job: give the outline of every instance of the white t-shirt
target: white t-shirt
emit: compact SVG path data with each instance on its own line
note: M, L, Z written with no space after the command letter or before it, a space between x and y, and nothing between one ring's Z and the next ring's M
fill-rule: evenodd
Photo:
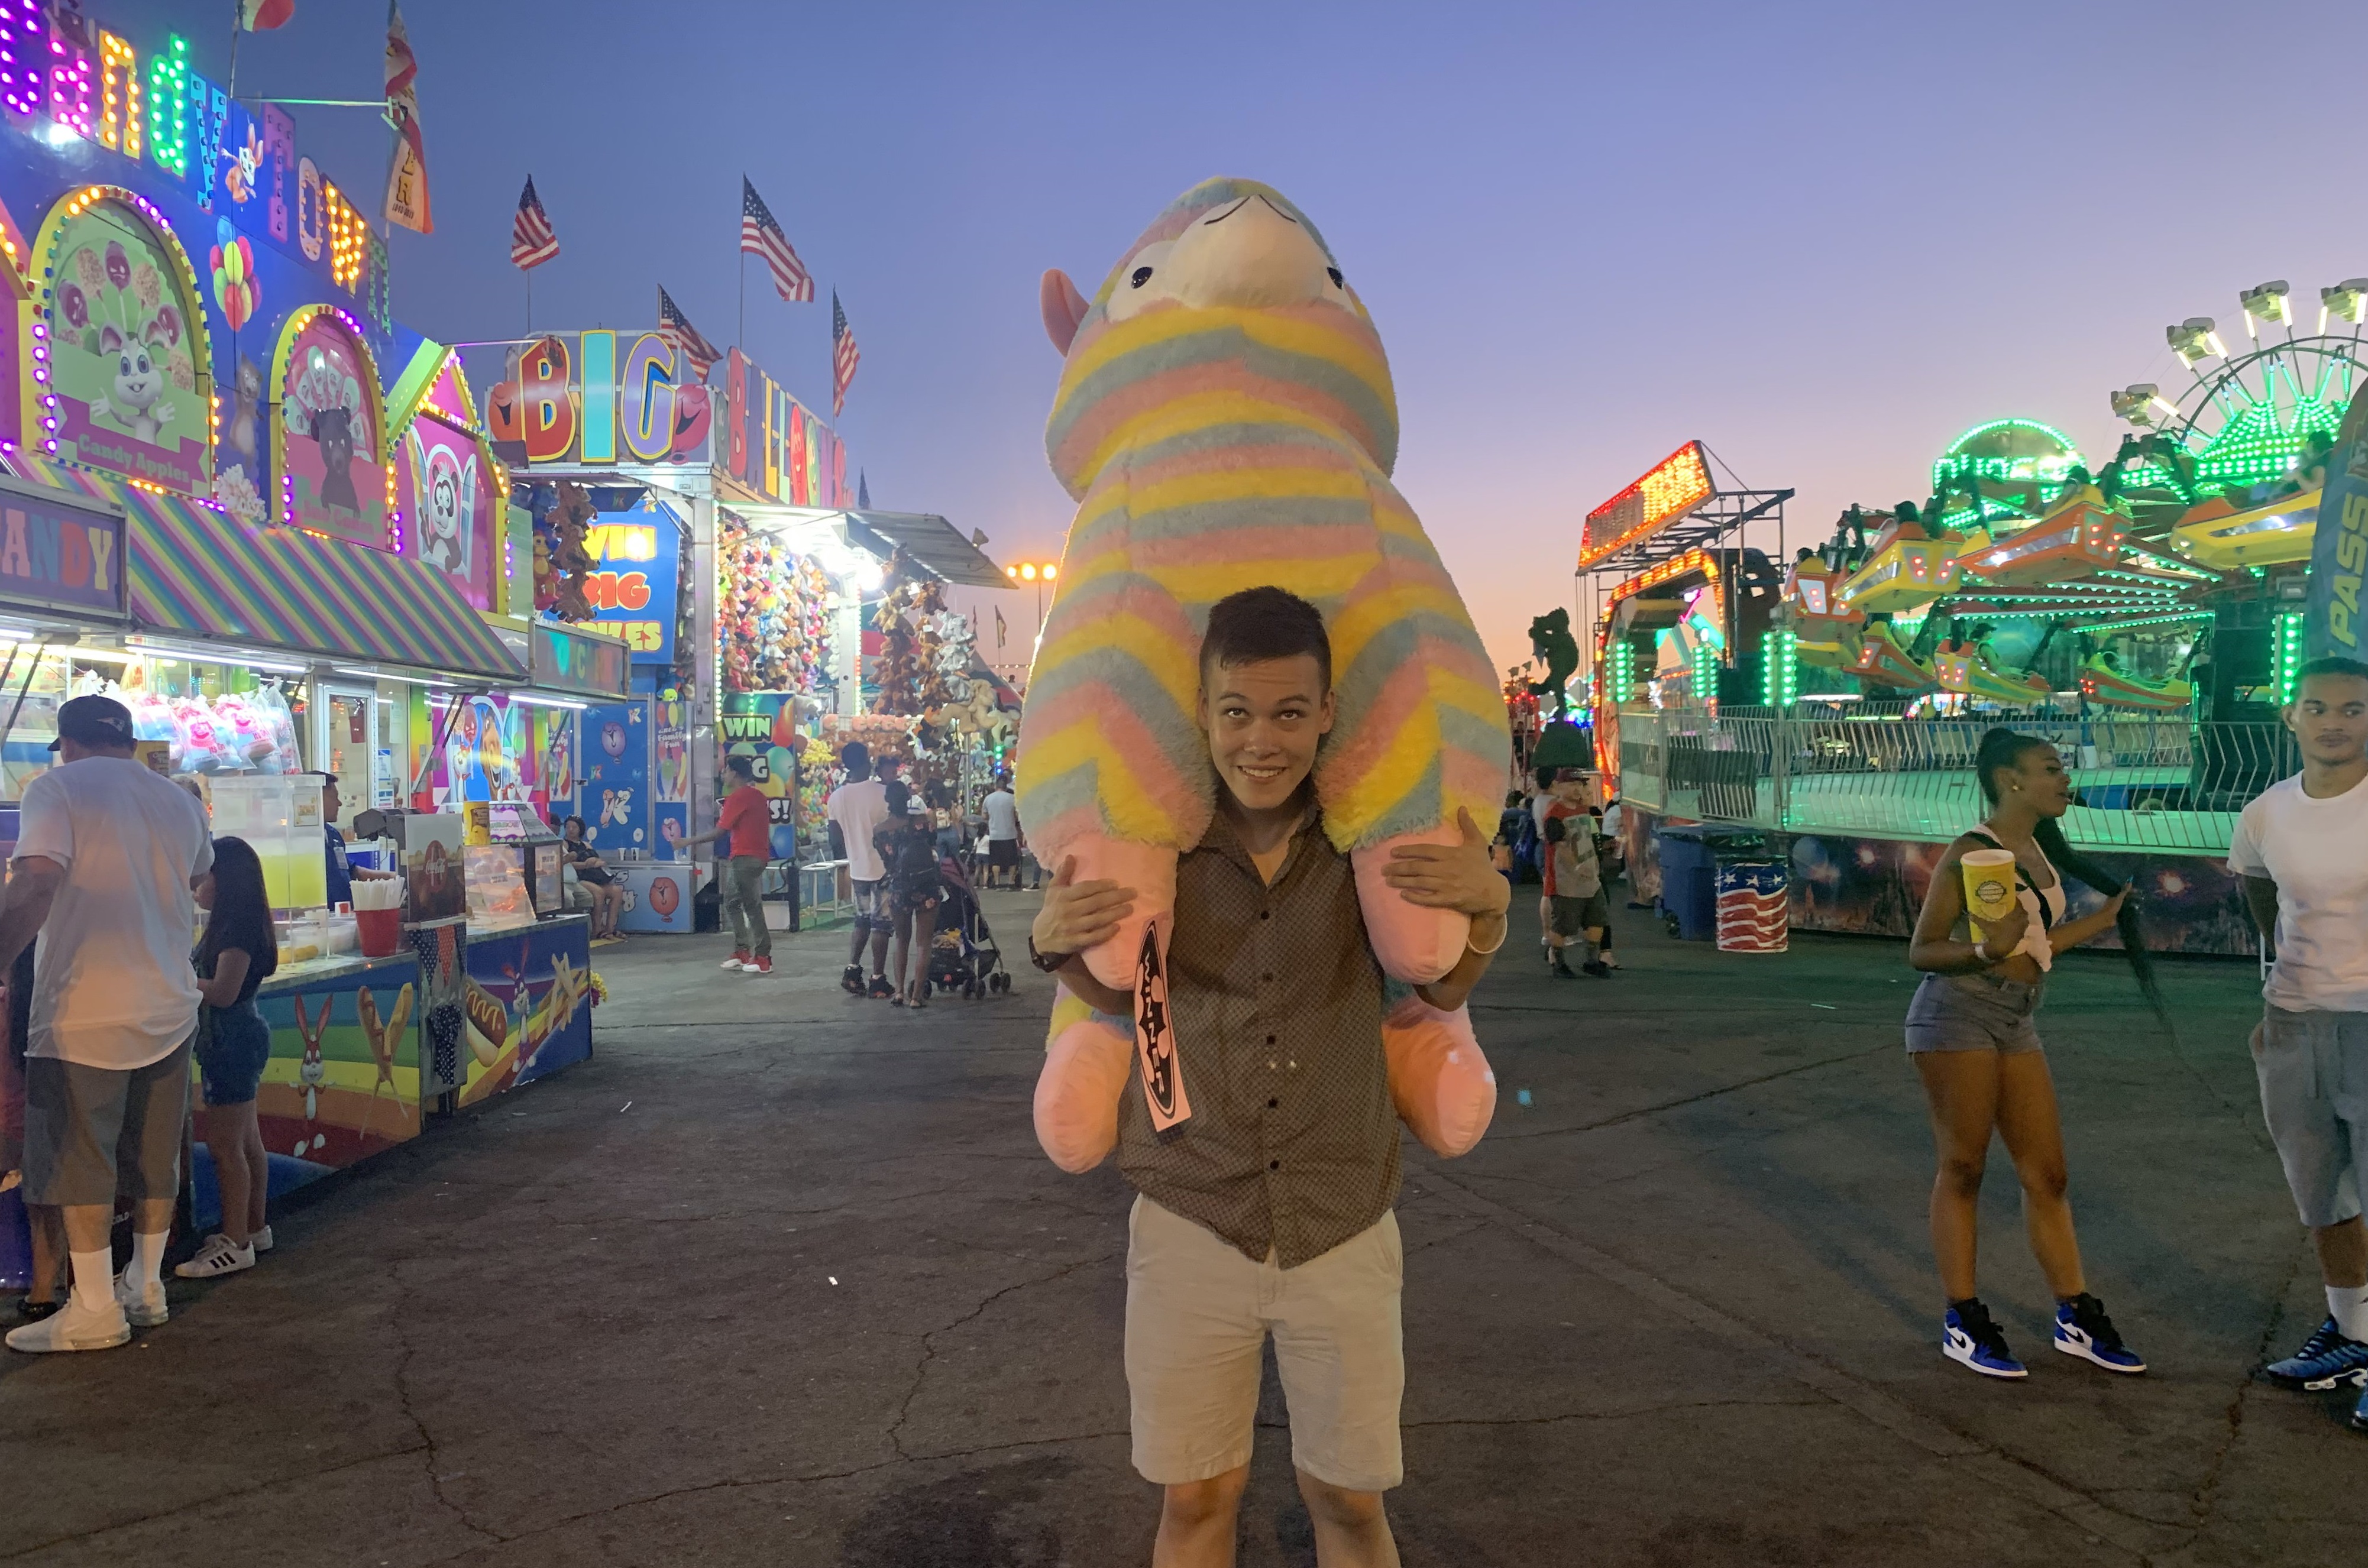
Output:
M2270 1004L2291 1010L2368 1013L2368 779L2333 799L2314 799L2305 794L2299 776L2274 784L2245 807L2233 835L2227 866L2237 874L2271 879L2277 884L2276 958L2262 994Z
M987 824L987 837L992 841L1016 841L1019 836L1019 828L1016 796L1008 790L999 790L987 794L984 803Z
M149 1065L168 1055L193 1033L200 997L191 959L196 906L189 881L211 868L213 853L203 809L189 793L133 759L93 756L51 769L29 781L23 793L16 858L46 858L66 871L37 942L28 1055L120 1071Z
M876 778L842 785L831 794L825 809L829 819L839 825L845 840L850 879L859 881L878 881L885 876L885 868L873 844L873 834L888 818L884 784Z

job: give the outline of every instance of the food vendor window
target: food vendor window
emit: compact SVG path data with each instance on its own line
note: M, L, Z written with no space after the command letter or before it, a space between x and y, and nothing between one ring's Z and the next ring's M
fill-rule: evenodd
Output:
M168 774L206 782L221 777L275 775L301 771L306 767L299 742L304 699L302 681L249 667L94 648L41 651L24 645L14 661L0 650L0 668L9 672L0 698L0 715L15 714L0 749L0 799L18 800L27 782L56 761L48 747L56 735L56 710L68 697L96 693L115 698L130 710L142 752L160 747L153 763Z
M374 780L379 746L378 698L373 688L324 686L320 698L321 726L316 755L322 758L321 768L336 778L341 801L334 825L348 827L357 813L371 808L376 799Z

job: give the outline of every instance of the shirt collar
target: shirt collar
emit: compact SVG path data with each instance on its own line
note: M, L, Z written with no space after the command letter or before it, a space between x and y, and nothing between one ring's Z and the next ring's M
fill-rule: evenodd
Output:
M1235 826L1221 805L1212 814L1210 824L1198 847L1216 852L1263 882L1263 878L1245 847ZM1287 870L1298 858L1301 841L1316 827L1320 813L1311 784L1303 788L1304 803L1299 818L1289 835L1290 848L1275 881L1280 881L1282 870ZM1216 787L1221 791L1225 788L1221 780Z

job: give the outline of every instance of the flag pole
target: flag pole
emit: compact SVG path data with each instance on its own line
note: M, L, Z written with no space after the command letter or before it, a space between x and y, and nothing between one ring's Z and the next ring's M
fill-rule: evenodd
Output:
M745 329L745 314L746 250L738 252L738 323L735 332L735 345L746 356Z
M532 268L524 269L526 287L526 328L528 335L531 335L531 289Z
M235 78L240 36L245 29L243 25L245 17L244 0L231 0L233 35L230 51L226 97L235 101Z

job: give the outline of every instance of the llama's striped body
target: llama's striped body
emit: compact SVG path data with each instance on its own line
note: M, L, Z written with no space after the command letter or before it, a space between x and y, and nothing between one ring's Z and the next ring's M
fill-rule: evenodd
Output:
M1315 775L1328 836L1343 850L1452 823L1459 806L1492 822L1510 746L1500 695L1483 646L1438 555L1388 476L1398 438L1393 390L1383 351L1363 311L1321 301L1267 307L1157 305L1113 322L1106 306L1126 274L1123 261L1098 293L1071 346L1046 441L1055 472L1080 503L1030 682L1018 775L1020 812L1042 855L1088 834L1181 850L1198 844L1212 809L1214 782L1195 710L1199 642L1210 606L1238 589L1276 585L1307 598L1323 611L1333 644L1338 715ZM1220 204L1272 191L1223 179L1188 192L1128 254L1176 234Z

